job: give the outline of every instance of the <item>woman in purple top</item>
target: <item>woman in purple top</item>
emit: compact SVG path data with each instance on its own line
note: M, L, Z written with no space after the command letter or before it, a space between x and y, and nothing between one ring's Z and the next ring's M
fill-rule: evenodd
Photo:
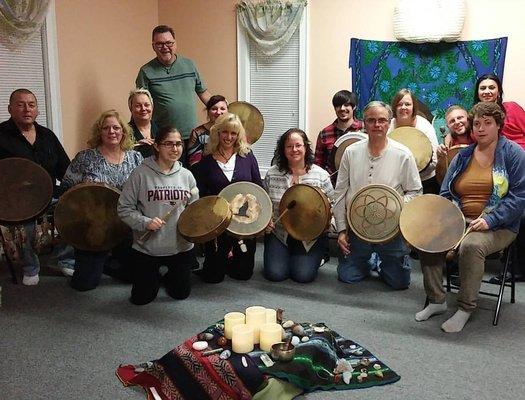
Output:
M247 142L245 131L240 120L237 115L230 113L225 113L218 118L210 131L210 137L205 149L204 156L196 165L195 174L200 197L212 195L218 195L220 191L231 183L245 181L254 183L262 187L262 182L257 162ZM201 277L203 281L211 283L218 283L222 281L226 274L235 279L242 280L249 280L253 274L256 239L243 240L246 247L245 251L241 250L238 240L224 233L215 240L206 243L204 247L205 259Z

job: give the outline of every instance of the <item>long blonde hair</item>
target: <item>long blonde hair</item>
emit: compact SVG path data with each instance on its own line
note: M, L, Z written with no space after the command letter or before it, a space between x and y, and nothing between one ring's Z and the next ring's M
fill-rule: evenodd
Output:
M234 152L239 155L246 156L250 151L250 146L247 141L245 130L239 117L235 114L229 112L219 116L210 130L210 136L204 152L205 155L212 154L218 151L220 141L219 136L220 132L227 131L237 133L237 138L234 145Z
M131 127L126 123L125 123L116 110L112 109L113 110L108 110L102 113L92 126L91 131L91 135L87 143L90 148L96 148L101 145L102 141L101 136L103 125L105 120L110 117L115 117L122 128L123 137L120 142L120 148L124 151L133 149L135 142Z

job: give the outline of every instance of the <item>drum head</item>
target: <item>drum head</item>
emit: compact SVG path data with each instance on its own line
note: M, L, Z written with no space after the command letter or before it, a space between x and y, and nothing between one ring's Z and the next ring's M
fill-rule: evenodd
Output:
M187 240L194 243L204 243L216 238L226 230L231 220L232 214L227 201L219 196L207 196L199 199L186 207L179 217L177 227L180 234Z
M228 105L228 110L229 112L237 115L241 121L246 132L247 141L251 144L255 143L261 136L264 130L264 120L262 114L256 107L249 103L242 101L237 101Z
M299 184L289 187L282 197L279 206L279 214L283 214L290 202L295 201L295 205L286 212L281 219L281 222L287 232L295 239L301 241L310 241L315 239L323 233L327 228L331 218L330 203L326 195L319 188L305 184Z
M425 134L416 128L410 127L400 127L393 130L388 136L392 139L408 147L412 153L416 161L417 167L419 172L423 171L429 164L431 160L433 151L431 142Z
M453 248L463 235L465 228L465 219L461 211L455 204L441 196L430 194L425 194L414 198L405 205L400 215L399 223L401 232L408 243L419 250L429 253L438 253L445 252Z
M462 148L468 147L468 145L458 145L450 147L447 151L447 156L438 156L438 159L436 167L436 177L437 181L441 184L445 176L449 166L452 160L456 155Z
M111 249L121 242L129 232L130 228L122 222L117 213L117 204L120 195L119 191L103 183L95 183L91 182L76 185L61 196L57 204L54 215L56 227L64 241L76 248L87 251L106 251Z
M53 183L51 178L47 171L42 167L34 162L23 158L7 158L0 161L0 223L9 224L17 224L32 220L38 217L44 213L51 201L53 193Z
M341 160L345 150L348 146L361 140L367 138L367 135L361 132L350 132L343 135L337 139L332 150L330 155L331 159L332 166L334 167L334 171L338 170L340 165Z
M264 230L270 221L272 216L272 202L265 190L261 187L251 182L236 182L225 187L218 195L223 198L229 203L232 214L232 219L230 224L227 229L228 233L240 239L255 237Z
M399 217L403 204L403 200L399 194L392 188L386 185L376 184L372 184L364 187L354 194L347 208L347 220L352 231L361 239L370 243L385 243L394 238L399 232Z

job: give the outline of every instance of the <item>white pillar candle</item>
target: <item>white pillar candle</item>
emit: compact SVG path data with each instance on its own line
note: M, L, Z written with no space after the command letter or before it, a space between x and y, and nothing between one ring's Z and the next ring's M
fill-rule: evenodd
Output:
M244 324L235 325L232 329L232 348L233 352L238 353L247 353L253 350L254 346L254 331L252 327L248 325Z
M232 338L232 328L237 325L246 323L245 322L245 316L243 313L237 312L229 312L231 313L227 313L224 317L224 334L226 338L231 340Z
M266 323L276 323L277 321L276 310L267 308L266 311Z
M267 323L260 326L260 346L261 350L268 352L270 351L273 344L278 343L282 341L282 334L283 330L280 324L274 323Z
M254 306L246 308L246 324L252 327L254 331L254 343L257 344L259 343L259 330L260 326L266 323L266 308L259 306Z

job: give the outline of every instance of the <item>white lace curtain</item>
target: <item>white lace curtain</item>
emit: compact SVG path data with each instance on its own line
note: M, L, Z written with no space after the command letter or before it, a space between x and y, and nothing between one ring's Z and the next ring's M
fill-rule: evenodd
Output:
M286 45L297 29L301 21L303 11L307 4L306 0L241 0L237 5L237 14L242 25L246 30L251 40L255 42L264 55L270 56L275 54Z
M50 0L0 0L0 28L3 40L7 46L13 49L17 48L39 31L45 19L49 6Z

